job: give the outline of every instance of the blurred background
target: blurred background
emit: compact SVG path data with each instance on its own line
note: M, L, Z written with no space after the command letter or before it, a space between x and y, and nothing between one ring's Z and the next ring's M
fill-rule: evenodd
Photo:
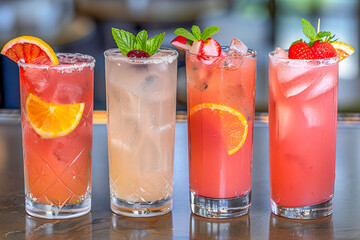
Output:
M229 45L232 37L237 37L251 48L258 51L257 66L256 112L267 112L268 86L267 74L268 58L268 53L278 46L287 49L293 41L304 37L302 33L301 17L309 20L313 25L317 25L317 19L321 17L321 29L331 31L336 37L352 46L356 51L354 55L340 63L339 90L339 112L360 112L359 46L360 1L355 0L200 0L0 0L0 47L2 48L7 41L20 35L30 35L38 37L47 42L57 52L75 52L84 53L94 56L96 60L95 75L95 93L94 104L95 110L106 110L105 85L105 69L103 51L116 46L111 34L111 27L121 28L134 33L146 28L150 37L162 32L167 32L162 46L171 47L170 42L175 36L174 30L179 27L190 29L193 24L199 25L201 29L214 25L219 26L222 30L214 36L221 45ZM1 55L0 60L0 108L19 108L19 90L18 69L17 65ZM184 53L179 51L180 55L178 66L178 111L186 110L186 83Z

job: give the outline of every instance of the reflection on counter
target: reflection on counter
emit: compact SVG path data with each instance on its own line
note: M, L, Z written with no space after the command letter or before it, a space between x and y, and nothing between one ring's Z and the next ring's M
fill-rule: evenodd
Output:
M27 215L26 218L26 240L35 240L39 239L44 240L48 239L55 240L74 239L78 239L91 240L92 236L91 213L75 218L64 220L51 220L35 218Z
M276 240L299 239L314 240L319 239L334 240L334 235L333 222L332 215L322 218L315 220L294 220L288 219L271 214L270 216L269 231L269 240Z
M242 239L246 240L247 239L251 239L250 228L250 216L248 213L247 215L235 218L223 219L210 219L201 217L191 214L190 219L190 238L195 239Z
M172 235L173 225L172 214L171 212L164 215L156 217L142 218L134 218L117 215L113 213L111 217L110 236L110 240L121 239L155 239L159 240L164 239L171 239Z

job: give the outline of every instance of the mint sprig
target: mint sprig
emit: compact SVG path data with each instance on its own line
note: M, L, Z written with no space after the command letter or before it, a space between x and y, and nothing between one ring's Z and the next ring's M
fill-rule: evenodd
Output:
M203 41L210 37L216 33L220 30L220 28L216 26L213 26L205 28L201 33L201 31L199 27L195 25L193 25L191 29L192 33L189 31L183 28L179 28L174 31L175 34L178 35L182 36L188 39L189 40L194 41L203 40Z
M315 29L311 24L310 22L304 19L302 19L303 31L304 35L309 39L309 46L312 46L316 41L325 42L329 42L331 43L335 41L335 35L331 35L331 32L327 31L321 31L318 33L316 33Z
M139 50L147 52L151 57L157 50L158 50L162 43L164 38L165 33L162 33L152 37L152 38L148 39L148 34L146 30L143 30L138 33L135 38L133 34L122 29L112 28L112 34L115 41L119 49L123 55L127 55L128 52L132 50Z

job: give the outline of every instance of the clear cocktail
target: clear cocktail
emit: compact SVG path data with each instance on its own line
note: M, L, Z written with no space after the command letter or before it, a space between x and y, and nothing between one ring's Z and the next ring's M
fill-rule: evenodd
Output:
M108 140L111 206L112 211L119 214L131 216L153 216L163 214L172 209L174 141L176 106L177 51L162 48L151 57L143 58L128 57L122 54L119 49L111 49L105 52L108 123Z
M57 54L59 65L51 65L46 61L42 64L30 64L19 61L20 74L21 110L23 141L23 150L25 174L26 209L29 214L37 217L54 218L68 218L82 215L90 211L91 205L91 164L92 142L93 92L93 81L95 60L90 56L78 54L62 54Z

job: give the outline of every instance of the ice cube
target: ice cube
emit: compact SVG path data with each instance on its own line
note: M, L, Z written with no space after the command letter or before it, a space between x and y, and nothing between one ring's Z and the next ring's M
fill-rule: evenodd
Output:
M231 56L227 56L229 57L224 58L217 67L217 68L229 70L234 70L238 69L241 65L243 63L244 59L243 57Z
M304 74L300 75L295 75L298 77L294 78L289 78L291 80L280 82L280 80L279 79L280 84L280 88L285 97L290 97L295 96L303 92L307 89L316 81L321 77L316 69L312 70L303 71L299 70ZM297 69L293 69L294 72ZM284 74L285 73L278 73L280 74ZM279 71L280 72L280 68Z
M319 79L314 83L309 92L307 98L310 99L317 97L335 87L337 80L332 73L326 75L322 78Z
M284 61L279 63L278 68L278 79L279 83L281 83L288 82L300 77L302 75L303 75L312 69L308 67L307 64L302 61Z
M278 46L275 50L275 52L274 56L278 58L283 58L288 59L288 56L285 50L279 47Z
M27 79L30 79L25 82L28 87L30 91L33 91L37 93L43 93L47 89L49 85L49 80L48 82L49 77L49 73L48 69L36 68L24 68L24 74Z
M64 82L60 81L58 84L54 93L53 99L56 103L60 104L64 104L77 103L83 102L83 88L80 86L76 84L72 84L68 82Z
M231 42L228 53L229 56L241 56L246 55L247 51L248 51L248 47L238 39L234 37Z

